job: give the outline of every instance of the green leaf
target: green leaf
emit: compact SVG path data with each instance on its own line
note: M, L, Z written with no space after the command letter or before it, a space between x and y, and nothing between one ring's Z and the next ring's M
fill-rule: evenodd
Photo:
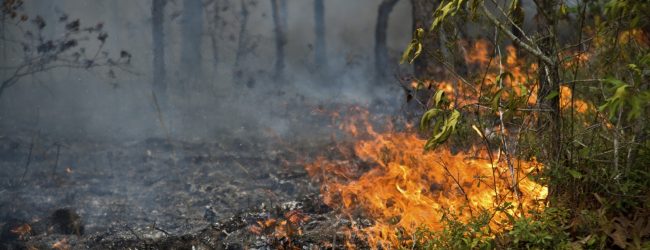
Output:
M576 179L580 179L582 178L582 174L581 173L577 171L572 169L568 169L567 171L572 177Z
M442 98L445 93L443 90L437 90L435 94L434 95L434 106L436 106L437 107L442 99Z
M425 149L433 149L437 146L445 142L450 136L455 129L457 124L460 117L460 112L456 110L453 110L448 118L443 121L441 120L437 120L434 126L432 137L429 139L425 145Z
M420 130L425 130L428 126L429 122L430 124L431 119L435 118L437 115L443 111L440 109L434 108L425 112L422 117L420 121Z
M505 89L506 88L501 88L496 92L490 101L490 105L493 110L496 111L497 111L500 99L502 93Z
M423 47L421 43L417 43L416 45L416 49L412 58L409 62L411 64L413 63L416 58L418 58L422 51Z
M554 90L555 91L550 92L544 99L546 100L550 100L558 96L559 94L559 92Z
M403 53L400 62L400 64L402 64L407 61L408 61L409 57L409 56L415 45L415 40L410 42L407 47Z
M507 79L505 78L510 78L511 80L515 79L512 73L507 71L498 75L495 80L496 80L497 85L501 86L503 80Z

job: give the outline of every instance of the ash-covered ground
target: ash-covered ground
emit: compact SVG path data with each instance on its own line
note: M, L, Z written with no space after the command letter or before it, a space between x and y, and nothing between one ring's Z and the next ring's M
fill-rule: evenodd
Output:
M312 182L304 169L304 164L316 156L326 154L334 149L333 145L346 138L338 137L328 109L337 109L336 105L294 106L303 111L290 112L288 131L295 131L291 136L282 136L272 133L262 136L243 137L236 134L223 133L216 138L188 140L161 138L116 142L62 139L37 132L0 137L0 216L2 231L2 247L11 249L38 248L50 248L59 244L70 248L118 249L130 247L159 248L190 248L194 246L206 248L272 247L302 245L318 246L328 242L336 244L336 229L342 218L320 203L318 183ZM286 219L297 214L305 214L310 223L308 228L302 228L301 235L277 236L275 225L262 226L261 221ZM208 243L198 241L200 237L207 238ZM28 231L19 230L26 225L30 226Z

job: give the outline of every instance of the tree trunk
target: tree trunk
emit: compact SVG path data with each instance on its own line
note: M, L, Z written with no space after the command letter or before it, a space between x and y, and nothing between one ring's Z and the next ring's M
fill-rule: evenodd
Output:
M240 27L238 37L238 44L237 48L235 61L233 69L233 74L235 79L242 79L243 73L240 68L241 62L245 53L246 53L248 40L246 35L249 13L247 4L245 0L241 0L240 23Z
M164 9L166 4L166 0L152 0L152 30L153 52L153 80L152 85L153 91L161 105L166 107L167 103L167 89L165 73L165 66L164 29Z
M537 27L540 38L538 45L543 54L552 59L551 63L539 60L538 65L540 65L538 72L538 83L537 104L539 108L546 109L550 109L549 123L551 127L543 127L545 122L541 119L538 122L538 126L549 135L548 147L548 158L552 164L559 166L564 165L560 162L564 159L562 145L562 138L560 105L559 101L560 95L560 84L559 67L557 62L556 33L556 18L557 0L541 0L537 2ZM549 186L549 194L554 196L559 194L557 187Z
M221 1L214 1L212 10L213 9L211 25L210 39L211 43L212 55L212 71L216 72L219 61L218 39L221 26L220 27L221 21L220 13L221 9Z
M314 0L315 34L316 35L315 42L314 50L315 54L315 65L323 70L327 70L327 59L326 55L325 26L325 9L323 0Z
M286 28L287 24L287 5L286 0L271 0L272 9L272 13L275 29L274 27L275 38L276 56L274 66L274 77L276 80L280 80L284 78L285 56L284 48L286 44L287 40Z
M439 51L440 45L439 38L436 32L428 32L433 20L433 14L435 10L439 5L439 1L435 0L411 0L412 4L413 32L418 28L422 28L426 31L422 42L423 46L422 53L414 62L414 73L416 78L426 78L430 77L436 73L435 67L436 63L435 56Z
M387 46L387 32L388 26L389 16L393 9L396 4L399 0L383 0L379 7L375 33L375 69L376 75L378 80L386 79L388 69L390 68L388 51Z
M203 28L203 12L202 1L198 0L184 0L183 5L183 14L181 22L182 28L182 48L180 62L181 62L180 69L184 73L187 80L186 84L191 86L201 75L201 67L202 63L201 52Z

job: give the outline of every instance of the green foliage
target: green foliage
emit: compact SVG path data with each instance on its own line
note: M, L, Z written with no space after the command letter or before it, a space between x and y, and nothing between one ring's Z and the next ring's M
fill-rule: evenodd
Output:
M408 245L413 249L495 249L496 243L493 237L488 223L492 215L489 211L484 210L478 215L473 217L466 223L459 221L454 214L447 211L441 219L442 225L445 227L439 231L432 231L426 228L419 228L414 237L413 242L406 242L402 245Z
M554 89L541 100L561 99L562 108L558 115L558 123L549 126L552 115L546 107L535 106L528 100L540 87L532 83L538 81L536 72L524 83L517 83L507 67L501 64L494 83L485 84L484 72L469 72L465 83L481 83L474 104L452 108L441 90L434 93L420 121L420 130L430 131L426 149L433 149L443 143L455 143L457 135L451 136L474 126L487 150L503 152L507 141L514 157L527 159L534 156L546 165L545 171L530 177L551 187L550 205L545 211L524 216L512 217L503 223L511 228L493 238L485 237L485 232L492 232L487 224L480 224L480 214L464 224L450 216L443 219L444 229L433 232L423 229L417 235L416 248L433 249L476 249L487 248L510 249L604 249L615 248L650 249L650 176L650 103L650 17L650 1L623 0L579 1L575 4L560 0L555 2L558 9L543 14L573 34L552 34L557 36L568 35L571 40L550 53L550 58L563 58L557 69L561 85ZM489 2L482 0L443 0L435 11L429 32L443 32L448 36L453 37L446 25L453 22L452 17L467 13L490 19L487 15L493 15L497 21L504 21L506 17L513 17L519 2L515 0L503 2L499 11L489 8L476 11L477 7ZM538 44L537 35L531 32L524 41L534 49L519 49L527 63L539 62L534 50L542 45ZM401 60L413 62L422 40L414 39ZM501 44L506 36L497 36L492 44ZM555 136L547 131L560 133L559 140L554 140ZM490 22L488 30L493 30L497 24ZM567 96L564 89L570 89L573 96ZM574 59L586 54L582 61ZM463 95L455 88L455 96ZM500 154L499 159L512 156ZM548 130L552 126L557 126L558 130ZM504 22L508 29L512 28L508 22ZM579 109L578 103L587 105Z
M428 150L434 149L439 145L446 141L456 129L460 116L460 112L455 109L448 109L449 103L444 96L444 90L438 90L433 96L433 107L424 113L420 121L420 130L431 130L432 134L425 145L425 149Z
M426 228L420 228L412 238L403 238L402 247L407 246L411 249L580 249L580 247L589 247L588 243L593 245L595 236L583 242L582 239L571 239L569 234L565 229L568 225L568 217L569 213L568 209L550 208L541 212L531 211L530 215L523 217L515 217L507 213L509 220L506 224L512 225L511 228L496 234L488 223L495 214L485 209L473 216L466 222L461 222L454 214L447 211L441 220L444 229L437 231L432 231ZM501 211L497 213L505 213L506 206L512 206L506 203Z
M407 61L412 64L416 58L421 54L423 48L422 44L422 40L424 35L424 31L422 28L418 28L414 33L412 41L409 43L402 56L400 61L400 65Z
M549 208L540 213L531 210L532 216L515 219L511 222L513 227L506 235L506 240L510 241L509 247L515 249L569 249L569 236L563 227L566 223L567 211L559 208Z

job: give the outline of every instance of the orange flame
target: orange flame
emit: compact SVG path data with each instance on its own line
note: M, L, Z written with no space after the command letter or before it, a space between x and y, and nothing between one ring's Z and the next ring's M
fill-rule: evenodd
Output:
M439 231L444 226L442 216L450 216L464 222L484 211L492 214L488 223L491 232L496 233L509 229L508 218L527 216L530 211L544 210L548 189L533 179L544 167L534 159L515 159L500 152L491 152L480 144L464 152L454 153L448 148L439 148L432 152L423 152L426 141L413 132L395 132L389 124L382 129L373 127L367 110L355 107L352 116L335 113L334 119L346 118L337 126L357 139L351 147L339 146L341 158L321 156L306 166L307 172L321 183L321 193L326 204L339 209L352 218L361 217L371 219L371 225L358 225L353 222L348 231L366 240L371 248L391 248L408 241L399 235L410 237L421 227ZM415 90L441 89L452 102L452 107L459 108L467 105L480 104L478 95L488 95L501 88L509 90L501 93L502 100L515 97L524 99L524 105L536 106L537 64L528 64L518 56L515 47L507 46L502 54L499 50L491 52L487 41L478 41L466 49L465 59L469 67L479 68L479 81L453 79L414 81L409 86ZM575 107L576 112L585 113L595 109L590 103L573 97L570 87L562 86L559 93L561 109ZM589 57L585 54L576 58L578 63L584 63ZM484 133L477 126L473 126L479 137L484 138ZM507 131L505 126L498 131ZM502 112L500 108L491 112Z
M397 232L404 232L411 236L421 226L434 230L441 229L441 218L446 211L451 211L465 220L482 209L494 211L497 206L510 202L514 206L506 212L513 216L518 216L525 211L543 208L543 201L547 194L547 188L527 178L532 173L539 171L542 166L534 160L530 161L517 160L517 187L513 187L506 164L502 161L491 162L486 151L476 150L472 154L464 153L453 154L448 150L442 149L427 153L423 152L425 142L412 133L387 132L373 135L372 139L360 140L354 144L354 154L364 162L355 163L354 159L340 160L332 160L321 157L307 167L308 173L322 181L321 190L325 203L335 208L339 207L349 215L361 214L374 220L374 224L360 231L372 247L397 245L399 241ZM493 217L490 224L496 231L502 228L501 221L505 219L505 213ZM353 171L362 169L364 164L372 166L369 171L360 174Z

